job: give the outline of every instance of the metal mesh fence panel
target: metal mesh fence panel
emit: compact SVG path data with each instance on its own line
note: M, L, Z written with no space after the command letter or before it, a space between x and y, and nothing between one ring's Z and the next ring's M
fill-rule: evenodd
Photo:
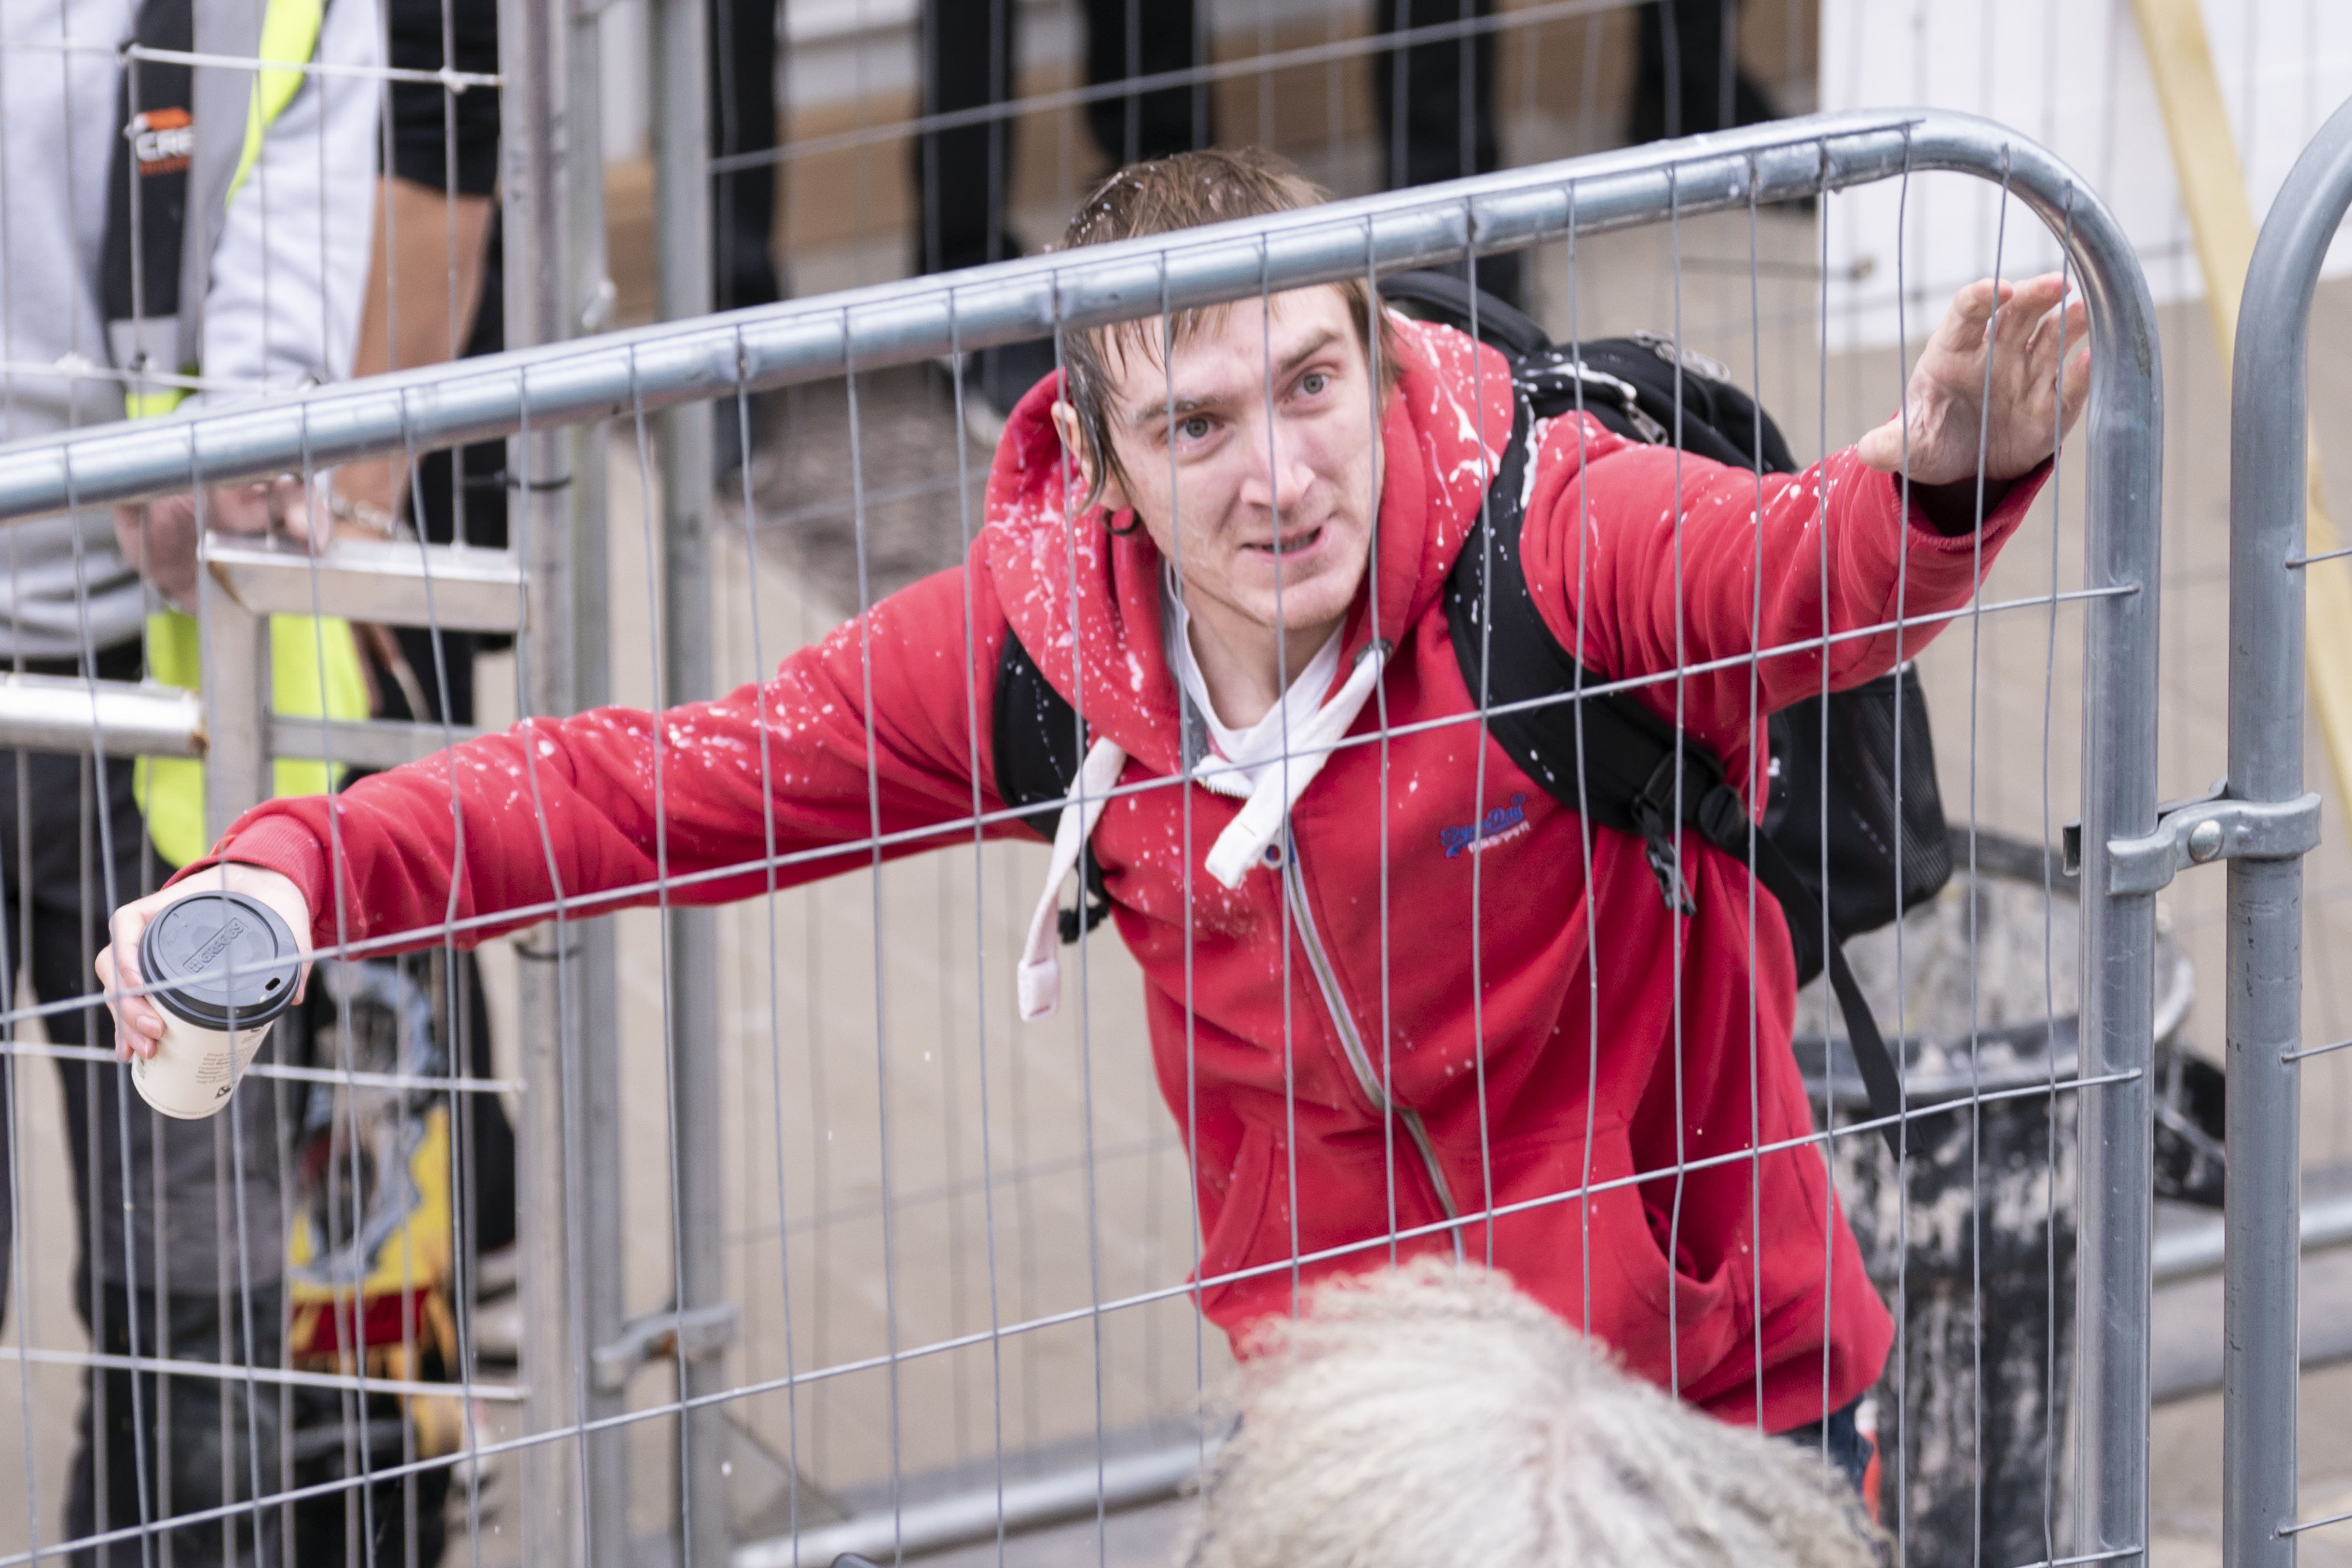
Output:
M202 753L215 832L268 793L276 757L385 770L326 804L274 806L236 837L304 891L310 1058L281 1026L231 1104L273 1106L271 1130L213 1119L229 1167L320 1174L317 1208L283 1214L350 1267L313 1299L320 1359L223 1353L219 1417L250 1473L203 1507L163 1497L14 1558L92 1545L144 1552L193 1530L327 1529L349 1560L426 1557L428 1516L478 1556L617 1560L677 1520L684 1561L883 1559L1090 1517L1108 1559L1115 1509L1171 1493L1215 1442L1227 1328L1292 1310L1317 1279L1422 1251L1500 1265L1678 1394L1775 1433L1866 1413L1881 1453L1868 1483L1905 1560L2021 1564L2129 1558L2146 1546L2151 1049L2184 1004L2147 889L2118 879L2112 845L2154 830L2158 353L2138 269L2095 195L2029 141L1965 117L1846 115L1761 127L569 342L596 289L566 245L582 200L554 128L580 75L545 11L511 5L502 63L507 353L0 452L0 514L29 520L289 472L298 478L501 442L509 537L203 544L204 705L100 675L8 687L10 737L87 757ZM1951 885L1853 953L1910 1086L1890 1117L1842 1058L1850 1014L1788 984L1785 922L1727 852L1584 824L1498 740L1510 718L1631 696L1666 721L1678 769L1706 726L1760 806L1770 710L1889 670L1936 715L1933 762L1892 747L1891 805L1932 779L1956 831L1894 852L1950 858ZM1822 298L1823 211L1853 185L1983 179L2055 237L2089 316L2090 407L2012 543L2026 499L1979 449L1935 498L1856 467L1845 441L1902 406L1927 321L1889 357L1832 363ZM1588 416L1600 378L1516 435L1510 363L1444 324L1291 342L1307 302L1457 262L1475 282L1507 256L1566 364L1638 324L1669 387L1724 382L1772 412L1803 472L1712 462L1664 426L1629 444ZM1121 428L1119 496L1200 495L1222 440L1250 538L1105 531L1087 468L1035 399L994 447L971 435L978 353L1044 340L1051 366L1147 364L1160 383ZM1263 552L1265 625L1306 604L1356 521L1373 589L1318 611L1354 658L1295 713L1283 698L1323 647L1275 636L1264 751L1188 689L1160 629L1224 612L1183 550ZM1532 700L1496 700L1490 601L1439 602L1468 538L1494 582L1493 484L1517 440L1567 552L1520 552L1591 668ZM422 630L406 726L289 711L270 685L289 658L268 617L364 616ZM1008 792L1001 663L1011 637L1066 709L1067 771L1037 832ZM484 1361L481 1109L514 1121L518 1366ZM712 504L691 410L723 426L775 418L790 503L748 461ZM1091 856L1118 930L1061 948L1041 877L1075 869L1081 932ZM1360 432L1354 466L1295 460L1294 411L1339 384L1362 401L1296 418ZM37 1342L17 1314L16 1360L152 1370L167 1347ZM1639 508L1659 516L1634 593L1585 576ZM517 638L479 662L467 740L444 693L457 635ZM1409 458L1429 489L1428 557L1394 558ZM1838 484L1886 500L1895 548L1848 514ZM285 1415L311 1393L340 1403L308 1451ZM1576 477L1608 462L1651 476L1638 503ZM244 1315L304 1321L247 1279L223 1289ZM1222 365L1179 354L1180 332L1244 350ZM19 1034L88 1001L17 1004ZM477 973L460 953L526 927ZM261 1468L263 1407L287 1435ZM1677 914L1678 877L1717 907ZM2079 873L2053 851L2079 818Z

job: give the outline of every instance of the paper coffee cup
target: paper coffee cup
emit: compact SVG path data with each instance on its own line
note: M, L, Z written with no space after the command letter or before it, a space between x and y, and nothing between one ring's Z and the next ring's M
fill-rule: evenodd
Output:
M152 1058L132 1057L132 1078L140 1095L159 1112L180 1119L207 1118L223 1107L276 1019L292 1002L299 973L300 952L286 921L263 902L241 893L207 889L170 903L143 931L140 944L140 970L166 1028Z

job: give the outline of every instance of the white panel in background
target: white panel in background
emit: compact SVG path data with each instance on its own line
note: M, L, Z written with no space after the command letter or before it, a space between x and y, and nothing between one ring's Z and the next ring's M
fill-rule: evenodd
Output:
M2158 300L2201 297L2203 284L2173 174L2168 142L2129 0L1822 0L1822 106L1824 110L1930 106L1980 114L2052 149L2106 200L2132 237ZM1997 189L1963 175L1926 174L1838 195L1830 205L1831 338L1835 350L1888 345L1901 333L1916 345L1956 288L1993 269L2013 278L2055 268L2057 249L2032 215L2012 204L2003 237ZM2308 138L2352 92L2352 5L2343 0L2202 0L2202 11L2257 223ZM2352 246L2339 238L2327 270L2352 270ZM1899 209L1908 240L1899 258L1894 242Z
M645 0L611 0L601 12L598 28L600 79L600 139L603 160L608 163L634 161L650 154L649 21Z

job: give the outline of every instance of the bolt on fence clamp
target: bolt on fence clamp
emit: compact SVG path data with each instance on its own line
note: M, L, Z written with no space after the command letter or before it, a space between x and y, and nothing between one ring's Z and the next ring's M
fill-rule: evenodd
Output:
M2157 830L2144 837L2111 839L2108 843L2108 892L2112 895L2144 894L2162 890L2183 868L2226 859L2280 859L2299 857L2319 843L2321 804L2319 795L2310 792L2290 801L2261 803L2224 798L2224 783L2206 796L2159 806ZM2064 828L2063 859L2068 873L2080 872L2081 824L2076 821Z
M591 1351L594 1385L601 1394L622 1393L634 1371L656 1360L681 1352L686 1362L703 1362L722 1352L734 1342L738 1313L733 1302L684 1310L667 1310L627 1321L616 1340Z

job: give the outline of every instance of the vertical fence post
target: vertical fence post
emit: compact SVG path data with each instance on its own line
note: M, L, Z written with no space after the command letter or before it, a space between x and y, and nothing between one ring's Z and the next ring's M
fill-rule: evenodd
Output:
M618 958L614 921L609 916L583 921L572 929L578 958L579 1114L588 1156L580 1163L583 1321L588 1347L611 1345L624 1335L627 1306L625 1293L621 1105L617 986ZM602 21L607 7L594 0L572 0L568 12L566 116L572 133L568 172L569 331L593 334L609 327L615 290L607 271L602 125ZM606 424L594 420L572 431L571 577L575 620L571 647L574 704L583 710L610 703ZM585 1443L587 1557L593 1568L614 1568L632 1560L625 1430L616 1429L590 1435ZM626 1408L626 1389L591 1376L586 1384L586 1415L592 1421L617 1415Z
M2083 1556L2126 1552L2144 1562L2149 1516L2151 1251L2153 1237L2153 1052L2156 924L2154 892L2115 892L2110 882L2110 841L2148 834L2157 826L2158 603L2162 462L2159 362L2152 304L2128 244L2112 225L2084 243L2083 196L2071 221L2079 261L2086 253L2105 264L2082 267L2095 358L2086 435L2086 586L2132 589L2090 601L2085 616L2085 676L2083 750L2081 1074L2087 1079L2132 1075L2081 1092L2079 1184L2076 1552Z
M675 1238L680 1313L722 1307L719 970L715 911L673 908L668 916L668 1017L677 1233ZM652 18L658 310L665 321L704 316L712 307L707 0L661 0ZM663 702L673 703L714 696L709 520L714 491L711 404L691 403L667 411L660 422L664 596ZM688 1411L680 1420L680 1531L686 1568L721 1568L730 1551L726 1477L728 1430L724 1411L713 1405ZM689 1397L714 1392L723 1385L724 1337L681 1334L677 1339L681 1389Z
M208 842L217 840L241 814L270 795L270 766L267 733L271 671L268 618L246 609L208 570L199 574L199 608L204 650L202 664L207 743L205 763L205 831Z
M2294 1539L2282 1532L2295 1515L2299 1257L2299 1068L2288 1057L2301 1047L2302 851L2231 860L2228 871L2226 1006L2227 1082L2224 1326L2224 1559L2231 1568L2292 1568ZM2265 806L2293 803L2304 795L2305 582L2307 328L2320 267L2352 200L2352 103L2332 116L2294 166L2262 228L2248 272L2236 336L2231 411L2229 796Z
M520 944L520 1007L521 1076L517 1182L526 1423L532 1435L562 1430L581 1420L584 1326L573 1274L577 1166L583 1144L577 1068L583 997L575 927L560 920ZM569 195L565 0L499 0L505 319L509 348L553 342L570 335L566 254ZM576 709L570 495L572 438L551 424L510 440L508 468L520 482L513 496L515 532L527 581L526 626L520 645L526 715L568 715ZM551 1565L584 1560L579 1452L572 1442L546 1439L523 1449L523 1560Z
M2084 747L2082 1076L2091 1079L2132 1075L2084 1090L2079 1098L2081 1163L2076 1289L2079 1329L2076 1468L2077 1555L2088 1557L2126 1552L2143 1559L2149 1513L2151 1252L2153 1238L2153 998L2154 894L2107 891L2110 839L2147 834L2156 822L2156 574L2153 538L2145 541L2144 566L2118 558L2119 530L2097 521L2120 510L2146 517L2152 535L2157 495L2116 493L2120 474L2100 479L2113 460L2093 456L2089 510L2094 521L2089 575L2095 585L2134 584L2132 597L2094 600L2085 617L2086 679Z

